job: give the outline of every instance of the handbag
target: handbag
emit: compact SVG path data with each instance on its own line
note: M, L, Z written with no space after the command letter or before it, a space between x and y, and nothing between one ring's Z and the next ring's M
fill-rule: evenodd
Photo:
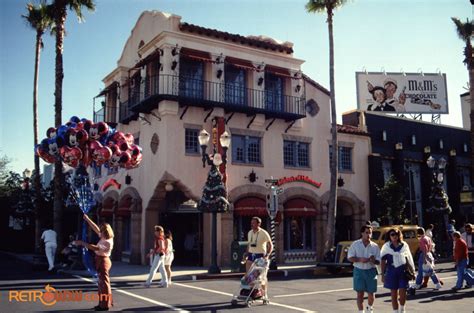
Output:
M406 279L409 281L414 280L416 276L415 275L415 271L414 269L408 260L407 256L406 258L405 256L405 262L406 260L404 274Z

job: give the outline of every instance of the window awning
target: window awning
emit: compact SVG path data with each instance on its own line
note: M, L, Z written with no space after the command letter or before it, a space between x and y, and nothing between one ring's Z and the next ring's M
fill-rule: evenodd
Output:
M268 215L266 208L266 204L265 200L255 197L248 197L239 200L234 203L234 214L238 216L255 216L264 217Z
M156 49L156 50L135 64L134 68L139 68L147 64L153 60L159 58L161 52L160 49Z
M107 94L108 93L118 86L118 82L114 82L112 83L101 91L96 97L96 98Z
M101 210L100 209L99 216L104 217L114 216L113 215L113 210L109 209L105 209L105 208Z
M181 48L180 52L180 56L191 59L196 61L203 62L215 63L215 62L212 58L209 52L202 51L186 48Z
M296 76L291 75L291 73L289 69L270 65L266 65L265 70L266 72L271 73L276 75L293 79L301 79L301 77L299 76L294 77Z
M284 206L284 210L285 216L291 217L308 216L315 216L317 215L317 211L313 204L310 202L304 199L291 199L286 202Z
M256 70L256 69L253 63L247 60L240 59L231 57L226 57L225 59L225 63L240 68L248 70L252 70L252 71Z

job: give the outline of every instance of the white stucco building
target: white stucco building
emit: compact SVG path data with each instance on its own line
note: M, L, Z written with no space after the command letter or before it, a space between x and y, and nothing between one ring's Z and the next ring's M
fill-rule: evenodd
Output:
M207 265L210 261L210 214L197 212L196 203L201 198L209 167L203 168L197 136L202 128L211 133L211 119L219 119L218 136L226 129L232 138L226 170L228 197L232 207L228 213L218 214L218 264L224 266L230 263L230 245L233 240L242 240L249 229L251 216L260 216L268 230L265 200L268 192L264 179L304 176L306 182L288 182L282 185L284 191L280 196L276 244L278 263L312 262L323 255L329 190L330 98L327 90L301 72L303 61L293 56L293 45L264 37L246 37L182 22L181 17L156 11L145 11L139 18L124 47L115 69L103 79L105 87L99 96L104 98L103 107L95 112L95 121L106 121L125 133L132 133L143 150L143 160L140 167L130 170L121 169L112 171L104 167L94 173L100 205L97 214L112 224L116 232L115 257L145 264L145 255L153 243L153 225L160 224L174 233L175 260L176 264ZM343 125L339 129L341 180L344 184L338 188L338 234L340 238L358 237L360 225L369 218L368 159L371 141L364 130Z

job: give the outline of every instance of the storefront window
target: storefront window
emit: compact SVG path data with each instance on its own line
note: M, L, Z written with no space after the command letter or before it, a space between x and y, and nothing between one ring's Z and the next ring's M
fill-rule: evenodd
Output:
M309 250L313 248L312 231L313 230L312 223L312 219L307 217L286 217L285 220L285 230L284 228L285 235L284 250Z

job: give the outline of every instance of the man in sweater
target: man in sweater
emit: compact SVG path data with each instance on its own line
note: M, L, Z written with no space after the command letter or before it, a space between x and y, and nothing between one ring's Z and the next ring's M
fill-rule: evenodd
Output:
M453 234L454 244L454 259L457 271L457 279L456 286L451 289L454 291L456 291L462 288L462 284L464 279L464 273L468 263L468 251L466 242L461 238L461 233L455 230ZM472 286L468 285L465 287L469 288Z

